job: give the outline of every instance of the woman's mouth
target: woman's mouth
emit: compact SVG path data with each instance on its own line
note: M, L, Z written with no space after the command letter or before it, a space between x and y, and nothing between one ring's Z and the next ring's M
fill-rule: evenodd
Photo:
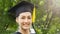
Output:
M28 27L30 25L28 24L22 24L26 27Z

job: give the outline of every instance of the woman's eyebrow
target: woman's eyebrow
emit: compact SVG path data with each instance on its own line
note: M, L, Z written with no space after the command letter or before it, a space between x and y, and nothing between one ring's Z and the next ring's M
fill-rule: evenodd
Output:
M32 17L30 15L27 17Z

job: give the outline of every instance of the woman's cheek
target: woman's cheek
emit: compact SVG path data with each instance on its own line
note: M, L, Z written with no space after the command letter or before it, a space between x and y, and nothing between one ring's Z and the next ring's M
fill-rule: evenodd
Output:
M19 18L19 24L18 22L19 26L21 26L22 22L21 18L20 20Z
M23 26L23 22L25 21L21 20L20 21L20 26Z

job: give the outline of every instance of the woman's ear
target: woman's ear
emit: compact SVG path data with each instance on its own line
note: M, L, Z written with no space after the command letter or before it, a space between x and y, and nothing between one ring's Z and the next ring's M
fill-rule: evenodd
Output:
M18 17L16 17L16 21L18 24L19 19L18 21Z

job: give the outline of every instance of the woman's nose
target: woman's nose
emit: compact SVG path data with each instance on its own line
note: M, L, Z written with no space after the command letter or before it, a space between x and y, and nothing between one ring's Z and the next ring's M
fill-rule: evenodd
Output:
M28 22L28 19L27 18L23 21Z

